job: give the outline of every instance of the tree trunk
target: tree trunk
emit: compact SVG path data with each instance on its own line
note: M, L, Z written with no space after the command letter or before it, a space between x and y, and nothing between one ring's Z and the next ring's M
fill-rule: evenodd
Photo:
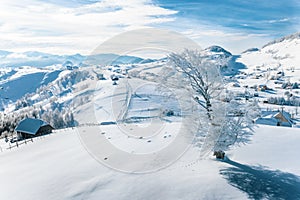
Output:
M214 151L214 154L212 155L216 156L217 159L221 159L224 160L225 156L225 152L220 150L221 151Z

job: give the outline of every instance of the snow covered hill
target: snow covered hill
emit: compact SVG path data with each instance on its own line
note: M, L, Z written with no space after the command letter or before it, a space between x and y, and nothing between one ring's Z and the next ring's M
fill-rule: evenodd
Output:
M56 96L50 93L56 92L59 97L68 95L66 93L72 93L72 88L69 88L80 80L74 80L80 78L79 74L89 73L93 76L96 75L92 72L84 69L89 67L95 63L104 65L108 64L113 65L120 65L144 63L149 63L154 62L157 60L145 59L133 56L110 54L102 54L86 56L83 56L79 54L71 55L55 55L32 51L33 52L16 53L5 51L0 51L0 110L4 110L9 104L13 104L35 93L40 93L41 96L46 91L41 91L47 89L50 96ZM38 103L36 97L34 103ZM77 70L81 65L82 69ZM64 83L60 84L63 78ZM73 74L71 78L69 74ZM59 95L57 90L59 90Z
M212 54L216 54L223 55L223 57L229 57L233 55L230 53L230 52L219 46L212 46L210 47L209 47L205 49L204 50L204 51L209 52Z
M45 68L43 69L39 68L27 67L22 67L17 69L15 68L5 68L4 70L0 69L1 70L0 81L1 92L0 92L2 99L1 98L2 105L7 101L11 102L15 102L20 99L26 95L34 92L43 85L47 85L52 82L56 80L59 76L59 75L63 70L58 68L56 69L49 69Z
M299 68L300 58L299 56L300 52L300 33L295 33L295 34L278 39L271 42L264 46L260 49L254 49L257 51L247 51L243 53L238 61L243 63L249 67L257 67L255 66L274 68L279 68L285 70L291 70L294 68Z
M281 128L265 126L260 126L255 132L252 143L246 146L234 148L228 153L229 159L223 162L218 161L213 158L199 159L199 150L191 148L178 160L171 166L156 172L144 174L134 174L122 173L106 167L92 158L83 147L77 134L77 129L62 130L34 141L11 150L5 150L1 140L1 146L4 152L0 152L1 169L0 174L0 199L23 200L41 199L62 200L92 199L123 200L142 199L147 200L157 199L176 200L213 199L300 199L300 177L298 153L298 142L300 138L300 134L288 128ZM165 140L162 136L158 142L163 142ZM144 148L153 144L145 143ZM126 158L119 163L127 163ZM108 161L111 156L107 155Z

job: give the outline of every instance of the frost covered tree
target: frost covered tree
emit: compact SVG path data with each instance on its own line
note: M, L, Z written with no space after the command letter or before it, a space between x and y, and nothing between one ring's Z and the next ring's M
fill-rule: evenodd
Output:
M220 75L219 70L214 66L220 64L212 61L208 59L208 57L203 55L198 51L185 50L182 54L170 54L169 58L171 65L173 65L177 71L181 73L188 79L191 86L195 93L194 98L200 106L206 110L208 118L212 121L212 100L220 95L223 85L220 81Z
M226 61L221 58L213 60L209 57L196 50L186 50L180 54L173 53L169 55L169 64L173 67L181 74L181 77L187 81L191 90L191 94L202 110L204 109L206 114L198 119L202 121L202 126L206 128L206 133L205 138L201 147L204 153L213 151L216 153L225 151L231 146L238 143L246 143L251 135L253 125L253 120L257 115L258 107L254 104L243 104L232 99L226 100L226 94L222 76L220 73L220 68Z
M259 111L259 107L257 106L257 102L243 103L233 100L223 105L226 107L226 115L219 127L213 127L213 130L215 130L218 137L214 142L213 147L213 151L223 151L228 150L229 147L235 144L245 144L250 141L250 138L252 135L254 124L254 118L258 117Z

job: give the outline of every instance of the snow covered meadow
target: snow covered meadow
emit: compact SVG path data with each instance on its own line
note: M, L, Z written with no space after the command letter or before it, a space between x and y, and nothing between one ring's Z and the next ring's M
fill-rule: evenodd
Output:
M204 159L199 159L199 150L190 147L185 154L171 166L152 173L140 174L123 173L107 167L93 159L82 146L76 129L63 130L47 136L41 139L37 139L33 142L5 152L1 152L1 199L107 199L249 199L300 199L299 162L297 148L298 150L300 135L291 128L281 128L261 125L256 129L252 141L249 145L236 148L228 152L229 160L219 161L212 157ZM158 143L164 141L163 137L151 143ZM153 145L145 142L144 147ZM128 160L119 160L120 164ZM110 155L106 156L110 159Z

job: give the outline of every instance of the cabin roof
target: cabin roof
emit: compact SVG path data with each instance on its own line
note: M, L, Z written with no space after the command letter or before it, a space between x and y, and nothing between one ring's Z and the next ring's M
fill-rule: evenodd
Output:
M28 118L21 120L15 129L15 131L20 132L26 133L28 134L35 135L41 127L48 125L49 125L48 123L40 119Z

